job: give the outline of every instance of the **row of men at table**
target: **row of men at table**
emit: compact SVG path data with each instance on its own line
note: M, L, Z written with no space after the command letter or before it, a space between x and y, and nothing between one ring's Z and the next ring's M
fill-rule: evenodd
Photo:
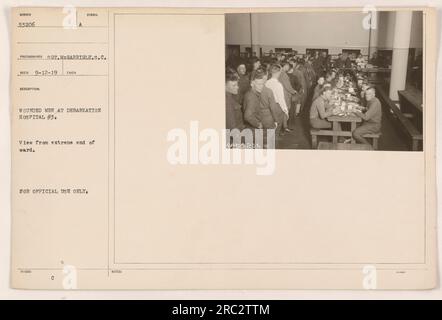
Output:
M331 55L324 51L316 51L303 55L302 58L298 56L296 51L289 53L280 52L275 54L271 49L266 55L261 58L261 63L268 65L275 64L281 65L286 62L292 63L294 61L302 61L302 68L307 68L309 73L314 72L316 77L320 74L324 74L332 69L350 68L357 65L359 61L366 61L362 54L357 55L354 53L349 54L345 52L341 53L333 60ZM238 65L243 64L248 67L254 64L259 59L254 51L253 57L245 58L232 55L227 59L226 64L228 66L235 69Z
M244 64L238 65L237 69L227 68L226 75L226 128L231 130L248 128L255 129L275 129L277 137L282 136L291 131L294 127L296 118L305 107L309 100L308 95L312 98L309 113L310 126L315 129L331 129L333 124L327 118L340 112L332 104L332 92L334 88L341 88L344 84L344 76L333 70L318 76L314 90L312 85L315 75L314 70L309 70L309 64L298 60L285 61L281 64L273 64L261 67L260 61L256 60L253 65L253 71L248 75ZM362 119L362 123L352 133L353 138L359 143L370 144L364 135L370 133L380 133L381 129L382 111L380 102L375 96L375 88L365 85L361 89L362 104L367 108L365 113L355 110L354 114Z

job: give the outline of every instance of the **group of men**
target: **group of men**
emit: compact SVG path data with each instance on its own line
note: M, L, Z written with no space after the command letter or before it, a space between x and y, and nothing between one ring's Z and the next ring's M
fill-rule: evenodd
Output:
M328 56L325 52L317 52L304 58L279 54L275 55L269 60L260 60L254 56L249 63L241 61L235 68L230 65L226 65L226 129L274 129L277 138L293 130L297 116L310 105L310 125L314 128L331 128L331 124L327 119L333 111L329 103L333 87L342 85L342 77L338 75ZM353 132L354 139L360 143L370 143L362 136L368 132L376 132L380 130L381 112L380 102L375 96L374 88L368 88L362 91L367 102L367 113L357 113L363 120L363 124ZM348 57L340 57L338 63L348 64Z
M227 129L237 128L242 129L247 127L254 128L276 129L279 135L283 135L287 132L290 132L294 125L294 120L300 113L307 103L308 97L313 93L312 88L316 78L316 72L313 67L312 59L299 59L279 54L270 60L254 58L248 63L240 62L235 68L227 64L226 73L226 109ZM262 112L266 114L270 113L273 119L271 123L267 122L270 118L266 117L264 123L255 121ZM263 97L259 102L254 98L258 94Z
M380 101L376 97L376 92L374 87L366 86L361 87L361 101L367 112L364 113L357 109L353 110L353 114L362 119L362 124L352 131L352 137L359 143L370 145L370 142L366 139L365 135L370 134L380 133L382 120L382 109ZM332 124L327 118L340 112L330 103L332 99L332 91L334 86L330 83L324 83L321 85L322 78L318 79L318 84L321 88L313 102L310 109L310 115L309 119L311 127L315 129L332 129ZM334 83L337 88L342 84L342 76L339 76L338 80ZM345 140L342 142L349 142L349 140Z

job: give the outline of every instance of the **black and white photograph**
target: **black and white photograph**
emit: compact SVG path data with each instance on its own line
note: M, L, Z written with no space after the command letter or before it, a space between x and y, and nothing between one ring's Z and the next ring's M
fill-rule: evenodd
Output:
M330 12L234 13L225 15L226 111L226 128L233 142L232 147L291 149L414 151L423 151L423 65L424 61L423 30L423 11L383 11L367 10L367 12Z
M278 300L303 299L341 299L442 298L440 285L442 242L438 217L442 172L439 167L442 114L440 94L442 67L440 5L386 1L369 5L365 2L292 2L200 1L200 5L141 3L132 6L106 1L96 5L58 0L56 5L38 6L21 4L16 0L3 0L4 21L0 25L5 55L0 57L5 72L0 74L1 124L0 147L3 197L0 201L0 299L121 299L174 300L167 304L158 304L163 316L153 318L151 307L146 309L151 319L233 318L238 315L283 317L298 310L284 310Z

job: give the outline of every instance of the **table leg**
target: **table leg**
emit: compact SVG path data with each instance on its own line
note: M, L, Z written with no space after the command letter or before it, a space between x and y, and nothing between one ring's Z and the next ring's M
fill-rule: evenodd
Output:
M338 136L337 136L339 129L338 123L337 121L333 121L333 132L334 134L332 138L332 142L335 144L339 143L338 142Z
M356 122L351 122L351 132L353 132L356 128ZM353 136L351 136L351 144L355 144L355 139L354 141Z

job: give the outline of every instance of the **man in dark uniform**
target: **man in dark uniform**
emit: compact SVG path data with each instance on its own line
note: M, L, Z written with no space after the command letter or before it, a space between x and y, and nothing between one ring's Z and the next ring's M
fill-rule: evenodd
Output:
M238 82L238 76L236 73L232 73L228 72L226 75L226 88L225 86L226 94L226 129L237 129L242 130L244 127L243 116L241 106L237 101L236 97L238 93L239 89Z
M334 114L333 108L329 104L331 97L331 89L329 86L321 89L319 96L314 100L310 108L310 124L312 128L317 129L327 129L332 128L332 123L327 120L328 117Z
M341 54L338 54L338 58L335 60L334 64L334 68L339 69L343 68L344 66L345 68L345 59L343 55L343 54L339 53Z
M293 102L295 106L299 103L298 100L299 96L297 91L292 87L290 79L288 74L286 73L289 71L290 67L290 63L288 62L284 62L282 67L282 71L280 76L278 80L280 81L283 86L284 90L284 94L287 106L290 114L293 114L292 107L292 102ZM291 126L293 126L295 121L291 121ZM297 115L296 111L294 115Z
M297 114L305 107L307 96L307 90L308 90L306 77L303 71L303 65L302 67L303 60L298 60L300 61L294 61L293 66L292 77L293 75L293 80L297 85L293 86L298 92L300 96L299 99L300 104L299 109L294 112Z
M319 78L318 76L317 84L314 89L312 100L313 101L315 101L317 97L319 97L322 91L323 87L325 83L325 79L324 76L320 76Z
M239 91L237 97L238 101L242 106L243 102L244 96L246 93L250 88L250 82L249 78L246 73L246 68L245 64L239 64L237 68L237 72L239 77L238 81Z
M322 57L321 57L319 52L317 51L316 51L312 59L312 66L315 72L318 73L322 70L321 69Z
M259 69L262 69L261 62L258 58L252 58L251 62L251 66L252 70L250 74L250 81L252 81L254 77L255 72Z
M251 89L245 94L244 101L244 118L246 125L254 129L262 129L261 117L260 112L260 94L264 86L265 82L265 78L258 79L256 78L257 72L255 72L255 77L251 83Z
M374 51L371 58L369 59L369 63L375 66L379 66L380 64L380 60L378 56L378 52L376 51Z
M326 53L327 52L322 52L323 61L322 64L322 73L325 73L329 71L330 69L330 64L331 56Z
M264 146L267 146L267 129L276 129L276 123L282 119L283 115L281 110L274 99L272 90L266 87L265 83L267 79L266 74L262 69L258 69L254 74L254 76L251 82L251 89L246 94L244 100L244 110L245 108L244 118L247 124L254 129L264 129ZM259 140L254 142L259 144Z

